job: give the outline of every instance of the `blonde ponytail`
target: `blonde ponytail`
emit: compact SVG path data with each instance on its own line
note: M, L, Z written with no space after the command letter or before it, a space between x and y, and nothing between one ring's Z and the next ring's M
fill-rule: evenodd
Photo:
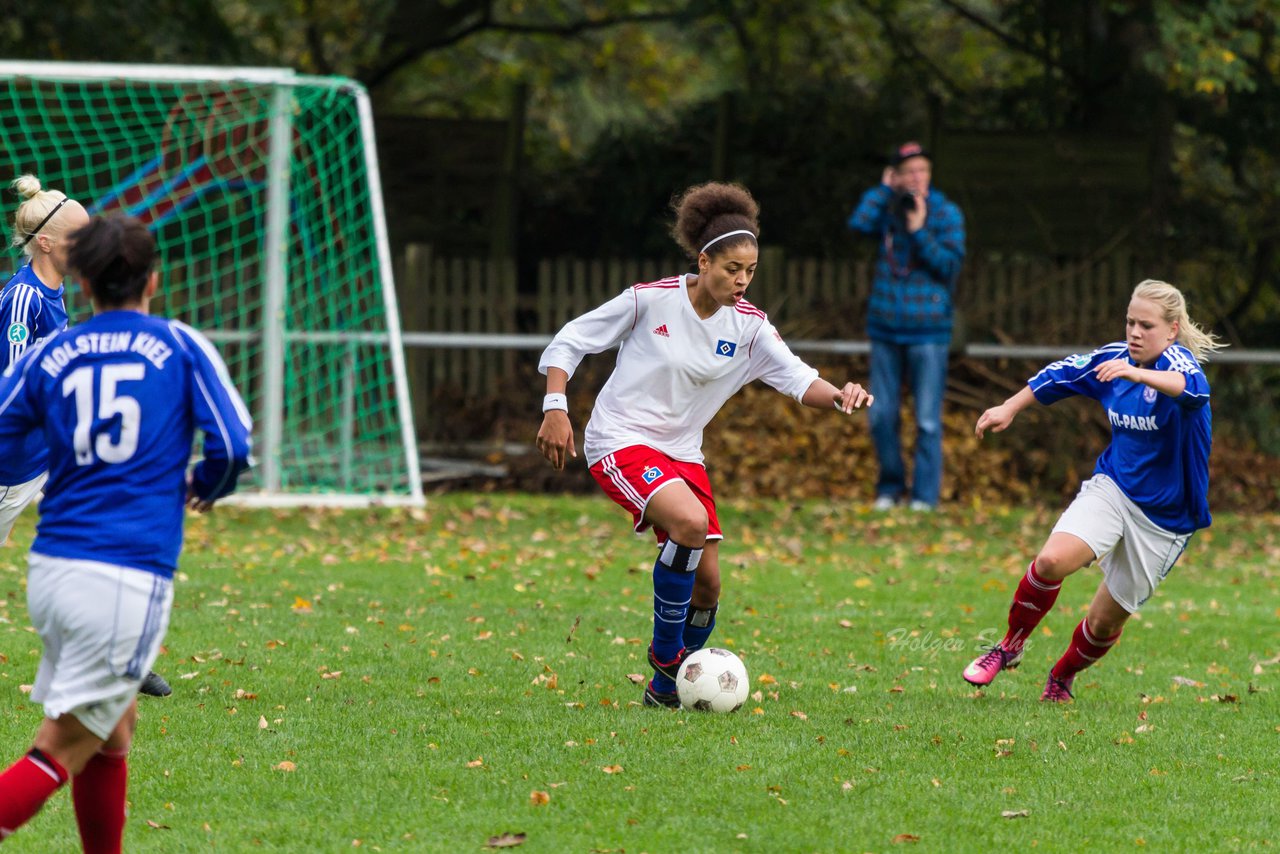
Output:
M1207 361L1211 354L1227 346L1212 333L1202 329L1192 321L1188 314L1185 298L1179 289L1163 281L1148 279L1137 284L1132 294L1131 299L1143 299L1154 303L1160 307L1163 319L1171 324L1176 322L1178 326L1177 341L1189 350L1198 360Z
M34 174L24 174L11 182L10 186L23 198L16 212L11 245L22 248L24 255L33 256L36 246L32 238L37 231L52 238L60 236L64 226L62 214L57 210L69 198L61 190L44 190L41 182Z

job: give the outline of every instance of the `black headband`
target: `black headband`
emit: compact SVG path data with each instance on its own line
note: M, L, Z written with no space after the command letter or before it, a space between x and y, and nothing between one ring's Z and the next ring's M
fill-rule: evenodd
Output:
M52 218L65 203L69 201L69 197L65 196L34 229L28 235L24 241L20 244L20 248L25 247Z

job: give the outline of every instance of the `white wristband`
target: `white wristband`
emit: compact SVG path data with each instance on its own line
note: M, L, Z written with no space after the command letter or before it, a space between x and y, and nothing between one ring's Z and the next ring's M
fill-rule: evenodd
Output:
M543 413L553 410L559 410L567 412L567 396L563 393L549 393L544 397L543 408Z

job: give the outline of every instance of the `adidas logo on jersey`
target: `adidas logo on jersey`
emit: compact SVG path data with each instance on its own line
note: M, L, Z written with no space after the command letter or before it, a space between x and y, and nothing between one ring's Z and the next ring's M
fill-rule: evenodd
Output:
M653 334L663 337L670 337L666 324L663 324L652 330Z

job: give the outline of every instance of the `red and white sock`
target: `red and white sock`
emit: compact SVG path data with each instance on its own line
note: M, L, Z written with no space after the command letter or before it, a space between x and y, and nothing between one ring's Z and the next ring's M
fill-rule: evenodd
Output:
M1108 638L1097 638L1090 632L1086 620L1082 620L1075 630L1069 647L1052 669L1052 675L1063 682L1093 664L1108 652L1120 638L1122 631Z
M100 751L91 758L81 773L74 777L72 783L72 796L84 854L120 854L126 817L127 752Z
M30 752L0 775L0 839L5 838L33 817L50 797L65 783L68 777L66 770L54 759L34 748Z
M1033 559L1015 592L1008 616L1008 631L1000 645L1011 654L1021 651L1026 639L1055 603L1061 588L1061 582L1050 582L1039 576Z

